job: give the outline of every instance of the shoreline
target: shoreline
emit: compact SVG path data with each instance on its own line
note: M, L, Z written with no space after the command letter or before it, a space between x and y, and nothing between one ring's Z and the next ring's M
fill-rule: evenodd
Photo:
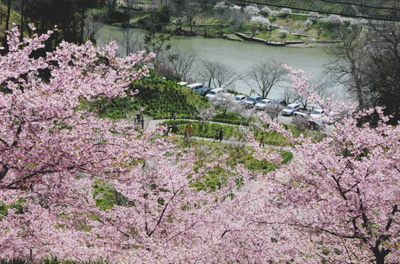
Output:
M230 34L225 34L221 36L207 37L202 34L198 34L195 32L190 33L190 32L185 30L177 31L166 30L162 31L156 33L165 34L169 34L172 36L197 37L201 37L207 39L207 38L212 39L220 39L232 41L247 42L258 42L267 45L279 47L307 48L326 47L330 47L340 42L341 41L335 40L319 40L303 41L305 40L299 41L282 41L278 42L261 39L248 36L244 33L238 32L233 32ZM131 25L131 27L147 31L147 30L137 25ZM105 24L107 25L116 27L120 27L120 23L116 23L112 24Z
M232 34L215 37L205 37L201 34L176 34L176 32L167 31L166 34L170 34L173 36L197 37L215 39L220 39L232 41L245 42L257 42L266 45L281 47L305 48L329 47L341 42L336 40L325 40L303 41L289 41L275 42L262 39L254 38L248 36L243 33L237 32L233 32ZM238 33L244 37L245 38L239 37Z

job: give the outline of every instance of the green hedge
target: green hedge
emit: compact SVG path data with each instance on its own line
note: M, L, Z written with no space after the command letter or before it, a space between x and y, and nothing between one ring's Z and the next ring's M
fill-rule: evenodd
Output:
M190 89L184 86L177 85L175 81L167 81L161 78L154 73L151 73L150 76L132 83L127 93L138 90L139 93L133 96L133 102L130 95L124 98L104 99L89 105L89 109L93 111L97 111L100 117L115 119L125 118L127 113L134 113L144 107L143 114L153 117L155 119L162 119L171 117L171 111L175 111L177 118L193 118L196 114L196 108L207 104L207 100Z
M175 121L166 121L160 124L167 126L171 126L175 123L177 124L179 129L178 134L183 136L185 133L185 129L187 129L190 124L192 124L193 130L191 135L196 137L211 138L215 137L216 130L223 129L223 138L239 138L237 131L238 126L228 125L213 123L204 122L203 125L201 122L184 120L177 120ZM277 132L264 132L264 144L269 145L285 145L289 144L288 140L283 136ZM290 129L296 138L300 135L300 131L296 128L292 126L288 126L288 129ZM253 133L255 140L259 142L261 137L261 130L260 130Z

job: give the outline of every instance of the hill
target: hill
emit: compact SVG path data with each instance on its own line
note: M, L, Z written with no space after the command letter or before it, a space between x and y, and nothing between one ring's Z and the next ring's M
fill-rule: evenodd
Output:
M107 99L103 99L95 103L91 107L92 110L98 111L100 117L105 117L113 119L117 119L124 118L128 115L140 112L145 115L148 115L155 119L169 118L171 115L171 111L175 111L177 118L192 118L196 111L196 107L200 107L208 102L205 98L200 96L187 87L178 85L176 82L162 79L161 77L152 72L149 77L133 82L127 93L138 91L136 95L133 96L134 100L129 96L122 98L116 98L111 100Z

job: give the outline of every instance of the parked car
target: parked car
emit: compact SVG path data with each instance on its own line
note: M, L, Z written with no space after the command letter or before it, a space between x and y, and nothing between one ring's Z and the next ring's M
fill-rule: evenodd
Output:
M203 84L201 83L191 83L193 84L185 85L188 87L194 90L198 89L203 88Z
M245 106L250 108L251 107L255 107L253 106L261 100L261 96L251 96L247 98L244 102L244 104Z
M273 100L273 103L278 104L284 105L285 106L286 105L286 101L284 99L280 98L278 99Z
M310 116L306 113L300 112L301 111L297 111L293 113L293 116L299 116L304 118L308 120L309 118L310 120Z
M323 109L317 108L318 109L314 109L310 116L313 119L319 119L325 115L325 113Z
M211 99L216 96L217 96L225 91L224 90L223 88L216 88L211 90L210 90L206 96L206 98Z
M294 103L287 105L282 111L282 115L285 116L292 116L295 112L300 110L300 105L296 103Z
M197 93L200 95L205 96L212 90L212 88L204 87L202 88L200 88L193 91Z
M247 97L244 95L236 95L235 98L235 102L237 102L241 103L245 101Z
M265 108L268 103L271 103L274 102L270 99L263 99L261 100L257 103L255 105L255 109L257 110L261 110L261 111L265 109Z
M182 86L186 86L187 84L187 82L178 82L177 84Z

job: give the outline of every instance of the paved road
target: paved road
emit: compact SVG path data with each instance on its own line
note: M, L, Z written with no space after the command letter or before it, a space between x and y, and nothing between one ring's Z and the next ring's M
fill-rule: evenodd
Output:
M160 124L166 121L169 121L169 119L160 119L156 120L145 120L145 131L148 132L155 132L157 127ZM278 122L282 124L291 125L292 123L292 117L290 116L279 116L278 118ZM325 126L326 132L328 132L332 130L332 126L327 125ZM199 120L187 120L190 121L196 122ZM232 125L230 124L220 123L226 125Z
M166 121L169 121L169 119L159 119L157 120L145 120L144 124L145 132L153 133L157 131L157 127L162 123ZM237 145L241 145L244 144L249 145L249 143L247 142L240 141L234 138L223 138L222 143L233 146ZM288 147L286 147L265 144L265 147L270 148L289 151L292 149ZM216 141L212 138L196 137L191 137L191 139L213 142ZM237 126L235 125L223 123L220 123L218 124ZM187 121L191 121L196 122L199 120L191 120L185 119ZM290 120L290 116L289 119L284 119L282 123L287 121ZM182 135L178 135L178 137L183 137ZM217 123L219 122L211 122L213 123ZM172 133L169 134L172 135Z

